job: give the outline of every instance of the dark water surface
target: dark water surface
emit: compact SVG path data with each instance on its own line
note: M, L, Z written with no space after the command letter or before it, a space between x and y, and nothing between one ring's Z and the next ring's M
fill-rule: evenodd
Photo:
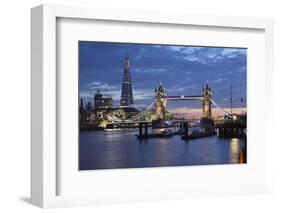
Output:
M149 167L170 166L193 165L202 165L221 164L238 163L239 159L239 154L240 148L243 144L244 140L235 138L231 139L225 139L215 136L186 141L181 140L180 136L174 136L170 138L157 138L139 141L134 135L138 133L137 130L116 130L114 131L80 131L79 158L79 166L80 170L106 169L121 168L132 168Z

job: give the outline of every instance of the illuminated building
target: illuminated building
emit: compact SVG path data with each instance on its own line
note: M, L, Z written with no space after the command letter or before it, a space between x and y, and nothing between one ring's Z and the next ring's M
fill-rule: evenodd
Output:
M211 119L212 117L211 109L211 105L212 91L210 86L207 82L205 86L204 85L202 90L203 102L203 118Z
M120 107L132 107L134 104L133 98L132 85L130 70L130 63L128 57L126 57L123 72L123 76L122 87L120 103Z
M165 95L166 97L166 92L164 88L161 83L160 83L159 87L155 89L155 110L156 118L159 119L165 119L166 107L166 102Z
M97 91L94 98L95 104L94 108L96 109L94 110L99 109L112 108L113 106L113 99L109 97L105 98L103 96L100 92L100 90L97 90Z

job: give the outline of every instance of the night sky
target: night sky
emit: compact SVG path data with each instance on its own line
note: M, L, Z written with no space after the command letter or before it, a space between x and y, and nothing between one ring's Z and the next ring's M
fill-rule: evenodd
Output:
M201 95L202 85L207 82L211 85L213 92L213 99L221 106L226 107L230 107L230 85L233 84L233 107L245 107L246 103L246 77L247 49L243 48L232 48L181 46L121 43L103 42L93 42L79 41L79 58L80 96L88 100L94 96L98 88L104 96L114 98L114 106L119 106L119 102L121 93L122 75L125 57L129 57L130 61L134 100L137 107L141 108L151 103L154 98L154 89L161 82L166 89L168 95ZM195 101L189 103L177 102L167 104L169 108L175 108L184 106L197 108L201 106L201 102Z

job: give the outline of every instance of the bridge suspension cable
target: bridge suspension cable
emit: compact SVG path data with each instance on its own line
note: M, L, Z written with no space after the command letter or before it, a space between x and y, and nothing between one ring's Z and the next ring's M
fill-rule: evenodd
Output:
M232 114L230 113L225 110L212 99L210 99L213 105L217 108L224 112L228 117L232 118L234 116L230 115Z
M118 118L116 118L113 114L112 116L108 115L107 114L107 118L108 118L113 121L116 122L122 122L122 120Z
M113 114L112 116L108 115L107 116L108 118L114 122L130 122L138 120L144 115L150 111L154 105L155 103L155 99L150 105L141 112L138 114L128 119L120 119L116 117Z
M129 121L133 121L137 120L147 113L151 110L155 103L155 99L150 105L141 112L138 114L127 120Z

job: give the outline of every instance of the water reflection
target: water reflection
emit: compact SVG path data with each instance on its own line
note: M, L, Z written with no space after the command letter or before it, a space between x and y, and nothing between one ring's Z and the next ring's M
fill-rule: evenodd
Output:
M219 138L215 136L211 137L198 139L187 142L181 140L180 136L176 136L169 138L156 138L141 142L135 138L135 134L137 134L137 130L123 130L121 131L112 131L108 132L104 131L86 131L80 133L80 146L79 161L80 169L85 170L115 168L134 168L145 167L168 166L193 165L219 164L238 163L239 161L239 152L242 141L238 138L228 139Z
M230 150L229 155L230 153L230 159L231 163L237 163L237 159L239 159L240 145L240 140L237 138L233 138L231 139L230 140Z

